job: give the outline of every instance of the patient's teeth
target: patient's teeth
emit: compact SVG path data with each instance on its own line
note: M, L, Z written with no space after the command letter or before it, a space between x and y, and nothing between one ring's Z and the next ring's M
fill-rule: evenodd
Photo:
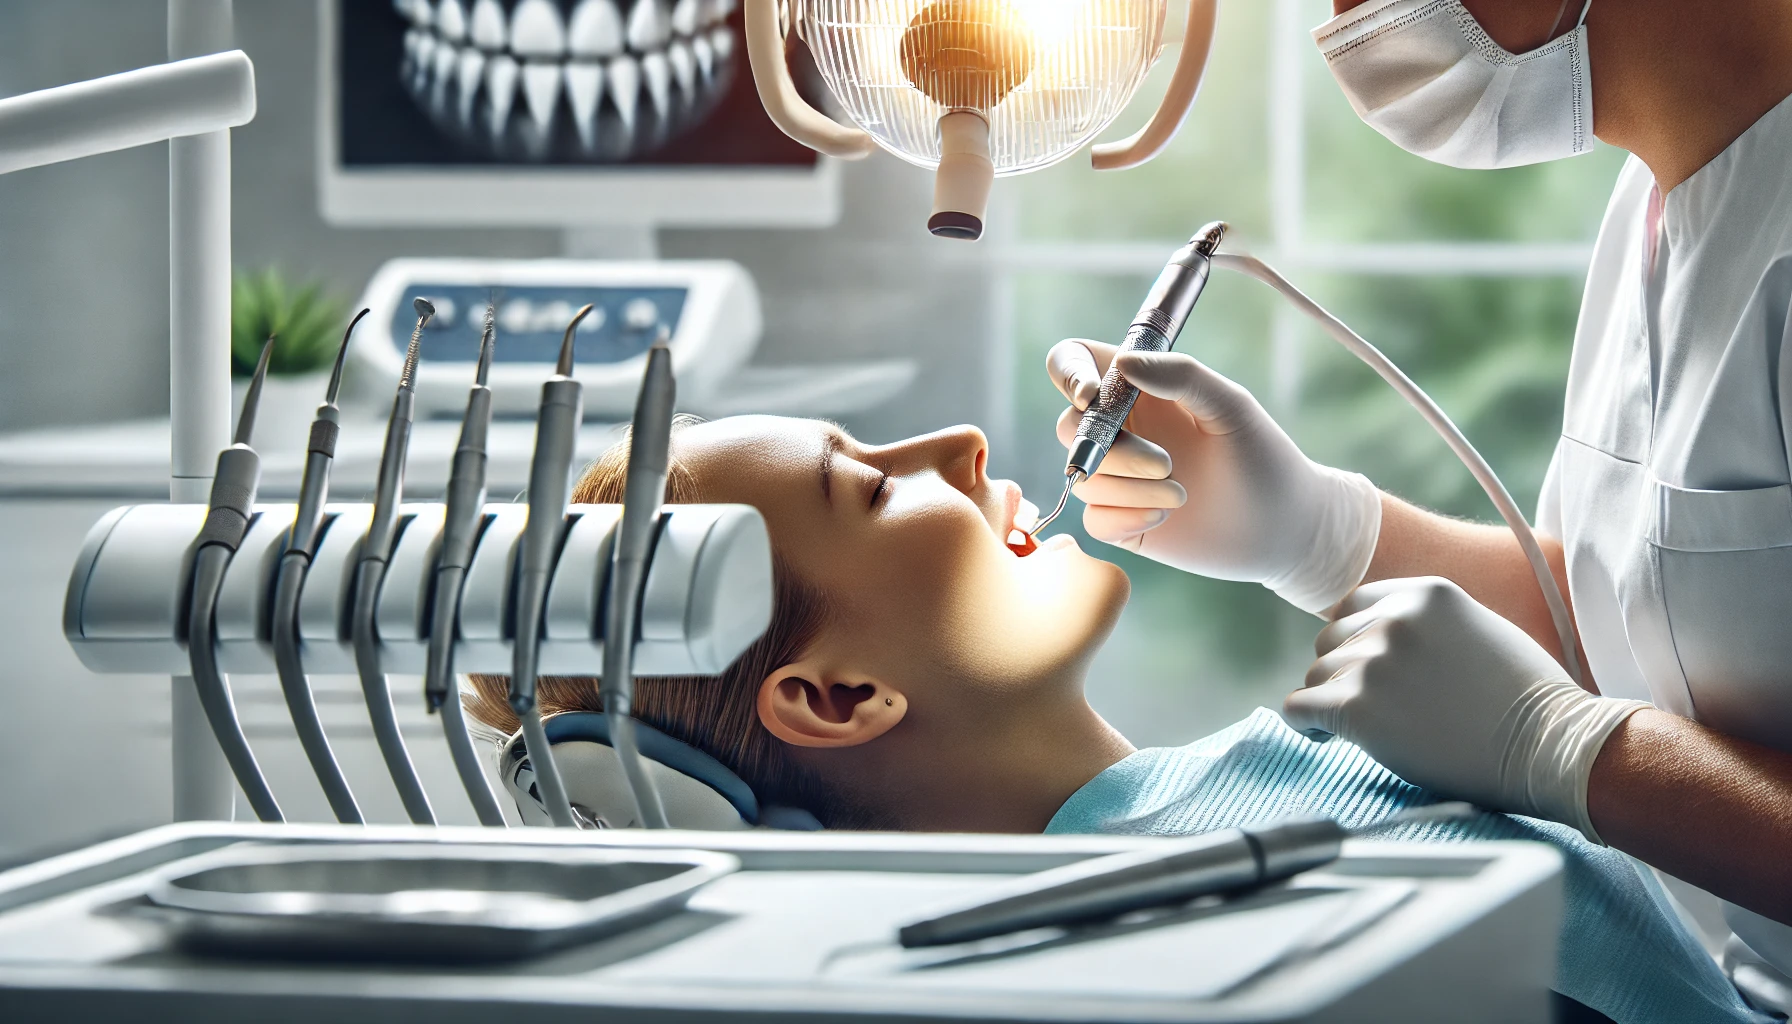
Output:
M735 36L732 30L727 26L719 26L710 32L708 37L714 50L718 63L727 61L731 57L735 44Z
M459 53L457 76L459 115L463 124L471 124L473 105L484 70L486 56L477 49L468 46Z
M1040 516L1040 511L1037 505L1030 501L1022 498L1013 521L1013 526L1023 531L1031 531L1038 523Z
M436 23L438 34L448 41L457 43L464 40L466 33L466 12L460 0L439 0L436 15Z
M549 0L522 0L515 10L511 30L511 49L517 56L559 58L566 50L566 36L559 9Z
M597 117L602 94L603 72L601 65L594 63L574 62L566 65L564 71L566 93L576 126L584 142L589 146L594 142Z
M1006 538L1006 542L1009 546L1018 548L1027 546L1028 540L1028 534L1019 529L1012 529Z
M498 0L475 0L471 13L469 35L472 42L482 49L491 52L502 51L506 46L508 34L504 10Z
M506 126L514 100L519 70L517 62L507 54L501 54L492 58L488 64L486 85L491 126L494 133L502 132Z
M561 69L559 64L534 61L530 61L523 66L522 73L523 87L529 110L536 124L545 130L551 125L561 86Z
M662 117L666 116L670 109L670 72L665 54L660 53L649 53L642 56L641 61L642 76L656 111Z
M699 71L705 81L712 79L714 74L715 58L714 51L707 37L700 35L691 40L691 50L696 60Z
M637 0L629 13L626 28L626 37L630 49L638 53L644 53L662 48L669 37L670 31L668 10L662 0Z
M571 52L576 56L610 57L622 52L624 42L623 20L614 0L582 0L572 14L568 31Z
M632 129L635 121L640 83L640 67L633 58L625 55L614 59L606 65L606 73L611 99L624 125Z
M688 45L682 40L675 40L668 48L666 56L673 75L682 93L687 97L694 96L695 80L695 60Z
M701 10L701 0L675 0L670 13L669 24L673 31L682 36L690 36L697 31Z

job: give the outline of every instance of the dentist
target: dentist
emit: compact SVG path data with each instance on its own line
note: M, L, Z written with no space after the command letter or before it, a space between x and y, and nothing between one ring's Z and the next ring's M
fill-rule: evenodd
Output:
M1792 0L1334 0L1336 16L1313 35L1358 115L1397 145L1432 161L1469 169L1506 167L1585 154L1598 138L1630 151L1595 245L1573 348L1562 433L1543 487L1538 531L1576 620L1588 688L1570 682L1547 610L1525 559L1507 530L1446 519L1380 492L1365 478L1312 463L1245 390L1183 354L1128 354L1119 367L1144 394L1102 472L1078 486L1091 535L1193 573L1263 583L1305 609L1328 616L1305 687L1288 696L1283 714L1295 728L1351 739L1411 782L1497 809L1560 821L1721 897L1733 932L1724 960L1739 988L1762 1009L1792 1009L1792 182ZM1093 342L1064 341L1047 357L1050 377L1072 403L1058 427L1067 441L1115 350Z

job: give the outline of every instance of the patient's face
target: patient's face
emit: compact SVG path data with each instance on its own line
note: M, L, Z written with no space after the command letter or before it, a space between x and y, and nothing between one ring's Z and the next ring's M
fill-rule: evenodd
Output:
M911 713L927 716L980 703L993 711L1010 698L1024 698L1028 682L1076 678L1111 630L1129 591L1128 579L1116 565L1085 555L1068 535L1053 536L1023 558L1006 544L1021 497L1016 484L986 476L987 441L976 428L961 427L882 446L868 446L819 421L756 416L730 418L687 428L675 437L675 454L693 470L708 501L750 503L764 514L774 544L799 574L829 597L833 623L821 642L866 661L867 668L910 695Z

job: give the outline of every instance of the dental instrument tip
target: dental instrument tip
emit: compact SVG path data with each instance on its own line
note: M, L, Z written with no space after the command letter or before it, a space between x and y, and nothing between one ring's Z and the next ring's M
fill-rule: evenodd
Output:
M413 301L413 306L418 316L425 321L434 316L436 311L434 305L428 299L421 297L416 297Z
M495 335L495 297L488 305L484 318L480 352L476 376L476 386L486 386L492 361Z
M244 399L243 407L240 413L233 443L247 445L251 438L260 397L267 372L276 335L270 334L265 343Z
M1036 539L1042 530L1060 516L1065 509L1074 485L1084 479L1084 475L1078 470L1072 469L1066 475L1066 484L1064 489L1052 511L1040 520L1027 535L1032 538Z
M346 353L354 330L362 318L370 312L370 308L362 308L353 318L345 331L333 368L326 394L325 403L329 405L336 405L341 383Z
M565 330L556 370L557 376L570 377L573 371L574 337L579 324L593 310L594 305L588 303L576 312Z
M414 300L413 304L418 313L418 319L408 346L399 384L401 390L413 388L416 368L420 353L420 342L423 330L435 312L435 307L426 299L419 297Z

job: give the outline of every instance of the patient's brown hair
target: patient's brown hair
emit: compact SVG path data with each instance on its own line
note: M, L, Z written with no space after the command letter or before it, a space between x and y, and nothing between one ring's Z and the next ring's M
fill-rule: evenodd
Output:
M830 828L865 827L856 814L813 774L795 762L787 745L771 735L757 717L756 699L761 682L778 667L800 659L819 634L827 618L824 595L798 578L774 551L774 609L768 631L719 676L644 677L636 683L635 714L642 721L713 756L741 777L764 803L804 808ZM627 468L627 441L614 446L584 471L571 496L574 503L614 504L622 501ZM470 715L509 736L520 726L508 702L508 677L472 674L465 704ZM538 697L544 717L568 711L603 711L597 677L543 677L538 683ZM703 501L700 485L688 467L673 459L667 485L667 503L695 503Z

